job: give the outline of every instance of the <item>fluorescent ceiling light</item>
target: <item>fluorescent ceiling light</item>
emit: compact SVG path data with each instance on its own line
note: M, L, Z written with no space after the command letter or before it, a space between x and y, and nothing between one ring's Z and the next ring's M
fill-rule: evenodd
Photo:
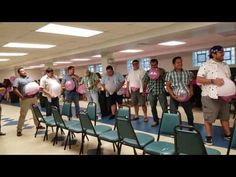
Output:
M68 61L57 61L59 62L54 62L54 64L69 64L73 62Z
M186 42L176 41L169 41L167 42L160 43L157 45L170 46L174 46L179 45L186 44Z
M86 37L90 37L104 32L100 31L92 30L81 28L73 27L61 25L53 24L49 24L35 31L40 32L48 33L59 34L75 36Z
M11 59L0 59L0 62L9 61Z
M100 54L98 55L91 56L97 58L101 58L101 55Z
M144 50L134 49L126 49L128 50L123 50L119 52L126 53L135 53L142 52Z
M87 58L79 58L77 59L71 59L71 61L88 61L92 59Z
M0 52L0 56L23 56L28 54L26 53L12 53Z
M36 65L25 67L25 69L32 69L41 68L45 67L45 64L40 64L42 65Z
M57 45L42 44L25 43L19 43L11 42L3 46L4 47L20 48L31 48L46 49L51 48L56 46Z

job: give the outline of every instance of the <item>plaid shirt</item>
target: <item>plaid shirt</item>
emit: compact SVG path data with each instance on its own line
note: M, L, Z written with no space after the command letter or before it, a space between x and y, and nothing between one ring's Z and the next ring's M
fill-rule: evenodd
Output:
M176 94L175 91L178 89L185 88L183 89L189 90L189 86L190 82L192 79L192 74L187 70L183 70L182 68L182 71L178 71L178 72L174 70L171 71L166 74L166 76L165 80L170 82L173 92Z
M164 89L165 83L165 70L161 68L159 68L160 70L160 77L156 80L151 80L149 76L149 74L148 76L150 70L147 71L144 76L143 79L144 82L147 83L148 91L153 95L158 95L164 93L165 93L165 87Z

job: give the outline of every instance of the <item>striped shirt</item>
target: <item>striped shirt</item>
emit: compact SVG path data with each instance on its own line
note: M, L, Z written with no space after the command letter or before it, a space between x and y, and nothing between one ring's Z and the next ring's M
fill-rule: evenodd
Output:
M165 81L165 70L161 68L159 68L160 70L160 77L156 80L151 80L149 76L149 74L148 76L150 70L147 71L144 76L143 79L144 82L147 83L148 91L150 93L153 95L158 95L164 93L165 93L165 87L164 89Z
M189 86L192 79L192 74L187 70L181 69L183 70L179 71L173 70L167 73L166 76L165 80L170 82L171 87L175 95L178 89L184 89L189 90Z

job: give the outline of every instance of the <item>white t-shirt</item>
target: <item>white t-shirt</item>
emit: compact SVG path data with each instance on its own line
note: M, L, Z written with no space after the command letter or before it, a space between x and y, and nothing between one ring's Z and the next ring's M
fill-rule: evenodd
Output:
M207 79L211 79L222 78L226 77L229 78L231 77L231 73L229 67L226 63L222 62L217 62L212 59L204 63L199 69L197 76L206 78ZM218 99L217 90L217 86L213 84L205 84L201 86L202 90L202 96L209 96L209 97L214 99Z
M127 80L129 83L129 91L131 91L131 87L140 88L140 92L142 93L143 91L143 84L142 80L145 74L145 71L141 69L137 69L139 70L134 70L130 71L128 75Z
M40 87L46 89L51 95L53 91L52 90L52 85L55 84L60 84L56 76L52 77L53 78L48 77L47 73L46 75L43 76L40 80ZM43 93L43 96L47 97L49 101L51 100L47 95Z

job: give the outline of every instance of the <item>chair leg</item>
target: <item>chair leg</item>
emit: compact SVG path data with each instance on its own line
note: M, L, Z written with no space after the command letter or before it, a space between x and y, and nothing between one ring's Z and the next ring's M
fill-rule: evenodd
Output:
M56 134L53 141L53 147L57 141L57 137L59 128L58 126L56 129Z
M62 128L61 129L61 134L64 135L65 135L65 134Z
M35 136L34 137L36 138L38 132L39 124L36 129Z
M68 144L68 139L70 135L70 131L68 131L68 135L67 135L64 147L64 150L66 150L67 142Z
M44 142L47 136L48 129L48 125L46 125L46 128L43 140Z
M52 132L54 132L53 126L52 128L51 126Z
M122 143L120 143L120 147L118 144L119 148L118 151L118 155L122 154L121 153Z
M133 147L134 153L134 155L137 155L136 149L134 148Z
M101 146L102 144L99 138L97 136L98 140L97 150L96 154L99 155L101 154Z
M87 140L88 142L89 140L89 139L87 135L85 135Z
M82 133L82 141L80 151L79 155L80 153L80 155L83 154L84 143L84 139L86 135Z
M115 143L111 143L113 144L113 148L114 152L116 152L115 147Z

